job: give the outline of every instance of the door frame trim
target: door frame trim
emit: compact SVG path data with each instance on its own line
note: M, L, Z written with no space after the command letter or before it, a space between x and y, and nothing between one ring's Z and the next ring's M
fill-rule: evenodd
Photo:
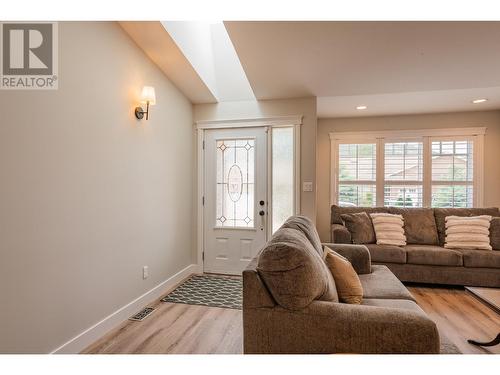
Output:
M238 118L234 119L212 120L200 120L195 122L196 129L212 129L235 128L249 127L282 126L302 125L303 115L293 115L289 116L277 116L273 117L251 118Z
M267 127L267 147L268 155L267 162L268 172L267 187L268 199L271 197L270 192L272 185L272 162L271 153L272 140L268 130L274 127L294 127L294 162L295 166L294 170L295 188L295 214L300 213L300 144L300 127L302 124L303 115L295 115L291 116L282 116L259 118L234 119L199 121L195 122L195 128L197 132L197 143L196 147L197 155L197 229L196 252L196 263L200 268L203 273L204 265L203 253L204 251L204 199L205 157L204 148L205 130L234 128L257 127ZM272 224L268 218L266 236L269 236L272 230ZM268 217L272 209L271 205L268 204Z

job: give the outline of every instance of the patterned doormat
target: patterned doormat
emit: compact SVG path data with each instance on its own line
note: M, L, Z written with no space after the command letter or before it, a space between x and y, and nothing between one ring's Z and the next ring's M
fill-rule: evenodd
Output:
M242 278L232 278L220 276L200 275L192 276L192 277L179 286L165 297L161 299L162 302L183 303L183 304L198 305L236 309L242 309Z

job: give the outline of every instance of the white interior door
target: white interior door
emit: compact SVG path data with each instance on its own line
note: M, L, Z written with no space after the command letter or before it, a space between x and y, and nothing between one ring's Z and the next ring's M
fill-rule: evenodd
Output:
M240 274L265 243L267 227L267 139L266 127L253 128L207 130L205 134L204 213L204 272L230 274Z

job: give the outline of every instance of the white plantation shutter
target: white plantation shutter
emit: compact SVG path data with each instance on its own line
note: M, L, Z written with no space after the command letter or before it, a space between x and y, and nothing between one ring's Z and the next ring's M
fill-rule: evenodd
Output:
M343 206L376 206L425 207L481 207L483 202L484 156L484 136L486 128L450 128L446 129L433 129L388 131L330 133L331 145L331 202Z
M465 139L455 140L432 140L432 207L474 207L473 191L474 187L473 139Z
M384 206L413 207L422 207L423 203L423 141L406 141L402 142L384 142Z
M376 180L377 158L376 160L377 150L376 143L342 143L338 145L338 169L336 190L338 204L342 206L374 206L376 203Z

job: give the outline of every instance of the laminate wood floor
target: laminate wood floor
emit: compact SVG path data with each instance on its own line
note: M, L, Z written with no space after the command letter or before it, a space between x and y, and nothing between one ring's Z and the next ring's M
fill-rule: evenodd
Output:
M150 354L166 353L179 354L238 354L242 353L242 312L238 310L181 304L165 303L158 301L149 305L155 307L156 311L142 322L126 321L83 351L88 354L129 354L133 353ZM459 288L423 287L413 285L408 288L424 311L436 322L441 333L445 335L464 353L493 353L500 354L500 346L486 348L476 347L465 342L469 338L486 341L492 339L500 330L500 316L463 289Z
M489 353L500 354L500 345L492 347L479 347L467 343L467 339L473 339L477 341L489 341L495 337L500 331L500 315L464 289L462 288L447 288L410 286L406 285L415 298L420 307L435 321L441 334L447 335L445 336L458 347L462 353L471 354L482 354Z

